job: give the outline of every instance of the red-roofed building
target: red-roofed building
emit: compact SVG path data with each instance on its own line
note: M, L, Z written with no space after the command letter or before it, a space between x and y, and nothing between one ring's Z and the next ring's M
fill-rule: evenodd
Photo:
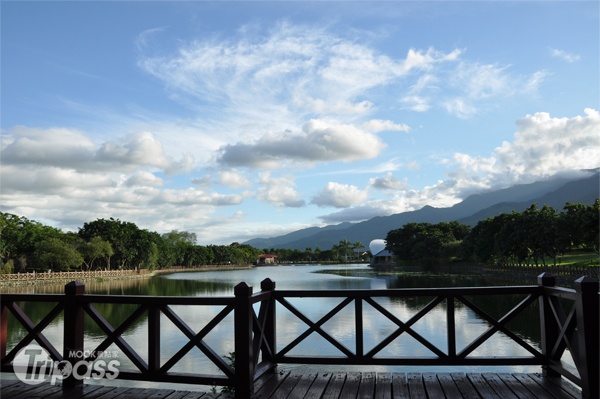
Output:
M258 257L257 261L257 265L259 266L264 265L273 265L277 264L277 255L273 254L260 254Z

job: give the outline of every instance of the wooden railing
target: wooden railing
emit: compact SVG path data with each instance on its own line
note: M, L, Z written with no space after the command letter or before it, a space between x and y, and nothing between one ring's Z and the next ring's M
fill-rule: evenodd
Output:
M484 268L488 271L498 271L516 274L538 275L542 273L550 273L556 276L587 276L598 279L600 273L600 267L595 265L583 265L579 264L571 265L530 265L526 266L499 264L487 265Z
M60 280L64 281L85 279L90 278L115 278L148 274L147 269L140 269L136 270L102 270L86 271L56 272L51 271L43 272L32 272L22 273L0 274L0 282L13 282L26 281L49 280Z
M268 279L261 282L261 292L254 293L252 287L242 283L236 285L233 297L168 297L87 295L81 283L73 282L65 285L65 295L40 295L2 294L1 360L3 372L12 371L15 354L35 340L55 361L67 360L74 364L82 360L93 361L93 355L115 344L136 368L132 370L119 370L118 379L231 386L237 398L248 398L256 379L279 363L350 365L486 366L491 365L539 365L548 377L565 377L581 387L583 398L598 398L599 356L598 316L599 312L598 282L588 277L576 279L573 290L555 287L555 279L547 274L539 276L537 286L415 289L355 290L316 291L312 290L275 290L275 283ZM535 304L539 304L541 340L541 350L537 349L509 328L510 321ZM235 365L229 364L205 340L206 335L232 314L234 335ZM461 349L457 350L457 336L464 327L456 324L456 305L467 307L487 323L489 327ZM439 305L445 308L445 324L446 346L441 348L416 331L415 324ZM369 350L365 350L365 303L393 324L396 329ZM496 332L501 332L515 344L527 352L529 356L475 356L474 352ZM161 314L166 316L187 338L188 342L166 361L161 361ZM350 306L354 315L354 346L349 348L336 336L327 332L323 325ZM220 370L220 375L207 375L200 372L176 372L172 369L195 346ZM193 307L217 306L223 309L199 330L192 329L172 308L178 305ZM409 335L431 352L431 357L381 355L386 347L402 334ZM307 325L306 330L281 347L276 344L281 335L277 330L276 313L284 309ZM340 302L318 320L312 320L292 304L295 298L340 298ZM492 317L477 304L475 298L492 295L523 297L514 307L500 317ZM342 354L336 356L291 355L293 351L313 333L320 335ZM143 316L147 317L147 357L140 356L123 338L123 332ZM420 299L424 305L406 321L375 300L382 297ZM96 309L95 304L131 304L136 308L119 326L112 326ZM106 338L84 359L84 314L105 332ZM62 355L42 332L60 313L64 314L64 347ZM31 321L18 305L21 301L57 303L37 325ZM6 343L9 311L28 333L7 354ZM82 383L71 376L62 383L65 389ZM568 366L562 359L567 348L574 360L574 367Z

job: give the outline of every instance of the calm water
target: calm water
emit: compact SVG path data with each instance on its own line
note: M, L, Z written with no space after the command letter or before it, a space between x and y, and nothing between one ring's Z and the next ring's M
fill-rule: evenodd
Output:
M232 296L235 285L243 281L255 287L254 292L260 291L260 282L267 277L275 281L278 289L311 289L316 290L486 286L506 284L478 275L406 273L398 276L375 275L367 265L331 266L284 266L213 272L183 272L157 276L146 279L86 283L86 292L113 295ZM447 347L445 306L441 304L414 325L413 329L445 352ZM458 352L488 328L488 324L466 307L456 304L457 346ZM365 352L396 330L396 325L365 303L364 307ZM350 304L324 325L324 329L349 349L354 351L354 307ZM277 309L278 350L282 348L307 329L307 325L280 305ZM231 314L203 340L219 354L225 356L233 351L233 318ZM161 354L164 363L189 341L184 334L163 315L161 322L162 339ZM218 306L204 307L174 306L173 310L194 330L198 331L223 309ZM500 333L497 333L472 355L528 356L527 352ZM289 301L315 322L342 301L335 298L297 298ZM379 356L432 356L431 352L407 334L403 334L381 352ZM394 299L384 297L376 300L402 321L406 321L432 299ZM539 325L537 309L533 308L508 325L535 347L539 347ZM289 355L338 355L339 351L318 334L312 334ZM198 349L194 347L172 371L218 373L218 369L210 363ZM141 319L123 334L124 338L144 359L147 355L147 320ZM477 304L492 316L497 317L513 307L522 297L478 298ZM97 308L114 327L126 319L137 306L97 304ZM87 327L93 325L90 319L87 323L85 350L92 350L106 337L98 327ZM62 315L44 331L47 337L62 352ZM52 304L28 305L23 308L34 322L41 319L51 309ZM11 316L9 320L8 349L12 348L19 338L25 335L24 329L14 328L17 323ZM373 371L404 371L423 370L417 367L389 367L367 366L358 369ZM20 292L62 292L62 286L24 287ZM494 367L484 371L503 371L532 372L539 371L539 367ZM481 367L477 368L436 367L427 371L481 371ZM124 368L135 368L122 355L119 359ZM107 351L118 357L121 350L113 344ZM306 369L307 366L281 365L285 369ZM330 369L354 369L351 367L329 366ZM310 366L310 370L329 368L327 366ZM533 280L519 283L527 285L536 284Z

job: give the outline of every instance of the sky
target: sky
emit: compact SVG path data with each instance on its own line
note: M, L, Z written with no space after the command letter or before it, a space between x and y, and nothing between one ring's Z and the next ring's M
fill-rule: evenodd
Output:
M113 217L162 234L174 230L195 232L200 245L223 244L279 235L308 227L360 221L424 207L449 207L472 194L600 167L600 3L596 1L381 1L322 1L318 2L202 1L80 1L1 1L0 168L0 210L75 233L86 222Z

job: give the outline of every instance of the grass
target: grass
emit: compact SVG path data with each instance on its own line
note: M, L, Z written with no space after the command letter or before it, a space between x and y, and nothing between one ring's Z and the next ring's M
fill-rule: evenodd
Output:
M600 262L600 257L596 252L592 251L574 250L574 251L566 253L563 255L557 257L557 265L565 266L570 265L593 265L598 266Z

